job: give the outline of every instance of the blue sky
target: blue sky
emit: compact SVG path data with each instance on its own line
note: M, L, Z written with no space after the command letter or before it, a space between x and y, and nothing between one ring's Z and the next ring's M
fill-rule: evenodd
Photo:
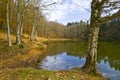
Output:
M46 0L46 2L57 2L59 3L54 6L49 6L49 9L51 10L43 11L45 13L50 13L46 15L45 15L47 20L50 21L57 21L58 22L66 25L68 22L73 22L83 20L88 20L90 17L90 12L88 12L88 11L84 9L84 8L91 9L90 8L90 1L92 0ZM81 7L79 6L83 6ZM83 9L82 7L83 7L84 7Z

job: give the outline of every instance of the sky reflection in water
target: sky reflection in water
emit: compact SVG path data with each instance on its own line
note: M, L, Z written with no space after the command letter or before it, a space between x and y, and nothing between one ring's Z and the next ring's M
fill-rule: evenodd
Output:
M81 58L80 60L80 58L76 56L75 58L75 56L67 55L67 53L65 52L62 53L57 55L52 56L48 56L42 61L41 68L47 70L69 70L73 68L78 68L82 66L85 62L85 58Z
M86 59L84 58L86 57L80 58L77 56L73 56L69 55L68 56L66 52L64 52L53 56L49 56L45 57L43 61L42 62L40 67L45 70L69 70L73 68L79 68L83 66L85 62ZM120 71L114 70L114 68L111 68L108 61L107 62L103 60L102 59L98 65L98 67L100 71L103 75L112 79L113 80L120 80Z

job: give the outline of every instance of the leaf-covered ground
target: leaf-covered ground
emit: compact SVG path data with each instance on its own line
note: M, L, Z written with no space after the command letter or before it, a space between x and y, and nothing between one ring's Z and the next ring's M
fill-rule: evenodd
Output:
M40 41L34 42L32 42L25 38L23 38L23 45L17 46L14 44L13 45L12 47L8 47L7 44L6 38L3 36L5 35L4 33L0 33L0 80L103 80L105 79L101 77L96 75L88 74L83 73L80 69L77 69L69 71L53 71L43 70L37 69L35 68L38 60L44 53L45 49L46 46L41 43ZM14 43L15 39L15 38L12 34L12 42Z
M35 69L31 68L13 68L15 69L11 68L13 69L5 68L7 69L1 69L0 72L0 80L104 80L103 78L93 75L83 73L79 70L64 71L54 71L40 70Z

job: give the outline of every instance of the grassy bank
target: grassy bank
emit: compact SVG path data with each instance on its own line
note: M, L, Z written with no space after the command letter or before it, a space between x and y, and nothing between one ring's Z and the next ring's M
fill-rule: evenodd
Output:
M64 71L52 71L42 70L38 70L31 68L18 68L12 69L6 68L8 69L2 69L0 72L0 78L1 78L0 80L104 80L104 79L99 77L99 76L92 75L83 73L79 70L78 72L78 70Z
M69 71L54 71L42 70L38 70L36 67L38 60L41 56L42 55L44 54L46 46L40 42L44 41L42 39L37 41L33 42L29 41L30 40L25 37L23 39L23 44L19 46L17 46L13 43L15 43L15 36L13 35L11 36L13 44L12 48L7 46L6 34L4 33L0 33L0 80L104 80L104 78L102 78L96 75L88 74L83 73L79 68L79 70L77 69Z

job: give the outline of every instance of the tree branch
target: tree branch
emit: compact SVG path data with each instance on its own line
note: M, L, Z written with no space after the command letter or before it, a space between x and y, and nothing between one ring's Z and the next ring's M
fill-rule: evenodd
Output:
M103 8L107 8L117 6L117 4L120 4L120 1L109 2L109 0L102 0L100 3L101 6L103 6ZM106 3L109 5L104 5Z
M118 11L110 16L106 16L102 18L103 22L106 22L110 20L115 18L120 17L120 8Z
M47 7L58 3L54 2L52 3L47 4L43 4L39 7Z
M109 0L102 0L100 3L101 6L104 5L104 4L109 2Z
M84 9L90 13L92 12L88 9L84 7L79 5L76 3L75 2L76 5Z

